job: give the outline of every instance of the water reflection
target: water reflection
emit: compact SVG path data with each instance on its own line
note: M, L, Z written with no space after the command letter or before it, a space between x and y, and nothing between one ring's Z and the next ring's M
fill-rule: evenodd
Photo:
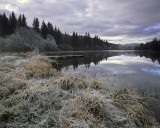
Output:
M135 52L135 54L141 57L150 58L154 64L155 61L158 61L160 65L160 53L151 51L138 51L140 52Z
M118 51L114 51L110 50L112 51L102 51L86 52L67 52L51 53L47 55L84 55L84 57L82 58L71 59L63 60L58 60L58 62L52 64L55 69L60 70L65 67L68 68L69 66L73 66L73 69L75 69L79 67L81 65L83 65L87 68L85 69L90 68L91 63L92 63L96 66L97 65L101 62L105 61L106 59L106 62L108 58L125 55L126 57L125 59L127 59L127 57L131 56L131 57L136 56L148 58L150 58L154 64L155 61L158 61L160 65L160 54L156 52L148 51ZM115 63L124 63L124 62L116 60L115 59ZM137 61L139 60L135 60L133 61ZM133 58L130 59L133 60Z
M97 51L93 52L76 52L54 53L54 55L84 55L84 57L82 58L71 59L65 60L60 60L56 63L53 63L54 68L58 69L63 71L67 69L70 74L79 76L78 75L79 72L86 74L89 80L90 79L92 75L96 73L100 80L101 81L115 87L123 85L132 86L139 88L145 88L151 92L148 93L154 92L155 88L159 90L160 90L160 78L159 80L160 74L160 53L148 51L100 51Z
M160 53L148 51L100 51L97 51L93 52L83 52L57 53L53 55L66 55L70 54L75 55L84 55L84 57L82 58L64 60L60 60L56 63L53 63L54 68L56 68L59 70L63 70L63 72L66 68L70 74L73 75L78 75L79 72L86 74L87 77L91 76L96 73L100 78L100 80L106 83L106 82L113 86L127 85L134 86L140 88L146 88L151 91L157 88L160 90L160 78L159 80L160 74Z

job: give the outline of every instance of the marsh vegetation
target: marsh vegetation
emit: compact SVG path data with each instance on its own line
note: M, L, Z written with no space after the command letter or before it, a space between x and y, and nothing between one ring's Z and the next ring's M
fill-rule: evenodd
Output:
M99 81L97 76L95 74L88 82L85 75L79 75L79 77L64 74L64 73L53 68L50 62L51 62L47 57L40 55L35 56L31 55L27 57L9 56L0 56L0 128L26 128L30 127L47 128L56 127L69 128L76 127L80 128L84 127L88 128L90 127L105 128L110 127L114 128L119 127L133 127L137 128L148 127L158 127L158 124L155 118L153 112L149 108L147 103L144 98L139 96L135 90L124 87L116 91L110 90L110 86L107 82L105 86Z

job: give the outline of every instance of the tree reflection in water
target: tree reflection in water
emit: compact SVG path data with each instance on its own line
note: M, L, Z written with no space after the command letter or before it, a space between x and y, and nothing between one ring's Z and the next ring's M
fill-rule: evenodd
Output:
M117 50L117 51L112 50L110 51L101 51L85 52L65 52L53 53L47 54L51 56L59 55L57 56L64 55L81 55L85 56L82 58L78 58L62 60L58 60L57 62L52 63L53 67L57 69L58 70L60 70L65 67L66 69L70 66L73 66L74 69L78 68L81 65L85 65L86 69L89 68L90 68L90 64L93 63L94 65L98 65L102 60L106 60L110 57L117 56L125 55L138 56L148 58L150 58L154 64L155 61L158 61L160 65L160 53L151 51L131 51Z

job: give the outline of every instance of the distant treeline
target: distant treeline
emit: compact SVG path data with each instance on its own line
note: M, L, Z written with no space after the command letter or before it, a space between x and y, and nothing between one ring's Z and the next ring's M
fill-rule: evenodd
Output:
M159 40L156 38L154 38L151 42L147 42L146 44L141 43L140 45L136 47L136 50L151 50L160 52L160 40Z
M16 17L14 12L12 12L9 16L8 18L5 13L1 14L0 15L0 37L5 38L14 33L15 33L16 29L22 27L28 29L32 29L36 31L44 39L46 39L48 36L49 35L53 36L55 40L59 50L97 50L114 49L118 49L118 47L116 44L112 44L102 40L101 40L96 34L94 38L91 38L89 33L87 31L86 34L84 36L80 35L79 35L75 32L74 31L72 35L70 35L66 33L62 33L56 26L54 28L51 22L45 23L45 21L42 22L40 27L40 22L38 18L34 18L33 20L32 27L29 27L27 24L27 19L24 14L20 14L18 18Z

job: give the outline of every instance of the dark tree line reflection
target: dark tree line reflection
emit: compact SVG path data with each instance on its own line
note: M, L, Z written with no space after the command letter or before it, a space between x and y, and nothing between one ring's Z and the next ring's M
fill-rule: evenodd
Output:
M135 53L135 54L141 57L143 57L151 59L154 64L155 60L156 62L157 60L160 65L160 52L148 51L138 51L136 52Z
M110 57L123 55L138 56L148 58L150 58L154 64L155 61L158 61L160 65L160 53L148 51L98 51L96 52L72 52L68 53L66 52L50 54L48 55L54 55L58 56L63 55L82 55L85 57L81 58L69 59L63 60L59 60L56 62L52 63L53 67L57 69L58 70L60 70L65 67L73 66L74 69L78 68L78 66L83 65L85 65L86 68L89 68L92 62L94 65L98 65L102 60L106 60Z

